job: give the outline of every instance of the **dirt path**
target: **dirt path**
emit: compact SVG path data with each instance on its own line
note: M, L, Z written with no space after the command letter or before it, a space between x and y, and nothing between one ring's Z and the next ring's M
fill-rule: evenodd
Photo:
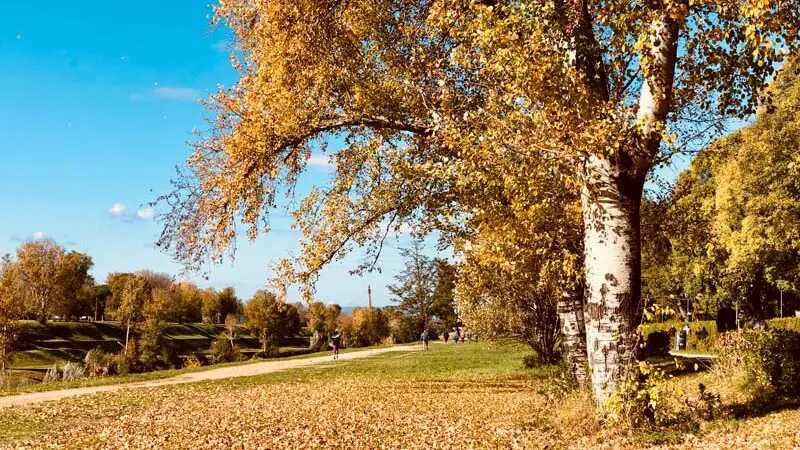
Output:
M238 377L261 375L278 371L327 363L333 363L329 352L325 356L303 359L267 361L237 366L227 367L185 374L163 379L98 386L29 393L0 397L0 408L4 407L24 405L57 400L69 397L134 388L153 387ZM364 358L395 351L410 351L419 350L419 346L399 346L359 351L340 354L339 361Z

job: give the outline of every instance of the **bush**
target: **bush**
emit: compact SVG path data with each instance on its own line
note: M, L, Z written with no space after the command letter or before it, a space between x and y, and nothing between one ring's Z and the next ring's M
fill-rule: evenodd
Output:
M231 346L230 341L226 338L222 337L212 341L211 352L211 360L213 364L228 362L240 361L242 358L239 348L235 346Z
M115 356L116 355L102 351L99 347L88 351L84 359L84 365L86 376L93 377L112 375L115 371Z
M645 339L645 343L643 351L643 356L647 357L658 356L668 356L671 344L671 339L669 333L666 331L657 330L649 333Z
M42 380L43 383L57 382L60 381L73 381L84 377L85 373L84 367L80 363L68 362L60 366L57 364L47 370Z
M720 412L721 406L720 394L709 391L703 383L697 385L697 394L693 394L682 386L667 382L669 378L663 370L656 367L642 360L637 367L632 367L620 383L619 388L606 405L607 417L611 424L632 428L670 427L677 425L686 429L696 428L700 420L712 420Z
M752 349L754 353L751 357L756 363L760 363L760 367L766 380L779 396L800 396L800 332L789 329L775 329L764 331L747 331L744 337L753 343Z
M207 359L201 354L194 353L186 357L183 364L185 368L198 368L204 366Z
M779 318L768 320L768 328L774 328L794 330L795 331L800 332L800 318L796 317L791 317L787 318Z
M125 356L124 352L113 356L112 361L113 373L121 375L126 375L130 373L135 372L135 367L134 360Z
M85 374L84 368L82 364L73 362L68 362L61 367L61 381L72 381L83 378Z
M727 381L736 379L740 389L751 393L756 397L769 397L769 393L784 396L800 396L800 332L788 329L774 328L769 330L745 330L741 332L724 333L719 343L720 357L711 369L718 377Z
M544 364L540 357L537 353L533 352L533 353L527 355L523 358L522 362L523 366L527 369L531 369L539 367Z
M42 383L47 383L60 381L60 373L57 363L47 370L42 380Z
M9 372L0 372L0 389L14 389L31 385L35 383L35 381L27 377L14 375Z
M688 337L687 342L687 350L708 351L715 349L718 341L718 335L715 321L697 321L695 322L690 322L689 325L691 332ZM671 321L643 324L639 328L646 343L650 334L657 332L661 332L668 333L671 327L678 331L686 324L679 320L673 320ZM669 348L675 348L675 336L670 336ZM708 336L701 340L699 333L704 327ZM653 350L647 349L645 344L644 354L647 354ZM664 338L655 338L659 340Z

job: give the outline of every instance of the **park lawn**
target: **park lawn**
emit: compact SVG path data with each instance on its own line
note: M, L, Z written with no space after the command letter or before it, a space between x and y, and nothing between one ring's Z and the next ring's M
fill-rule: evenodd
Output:
M55 402L0 410L0 444L13 448L354 448L796 448L800 442L796 431L800 425L800 410L788 409L749 418L713 420L691 429L632 432L598 427L589 397L582 390L569 390L559 379L554 368L524 370L519 362L527 349L516 345L491 346L484 344L433 345L430 351L399 351L359 360L335 362L258 376L98 394ZM692 375L681 382L692 383L701 375Z

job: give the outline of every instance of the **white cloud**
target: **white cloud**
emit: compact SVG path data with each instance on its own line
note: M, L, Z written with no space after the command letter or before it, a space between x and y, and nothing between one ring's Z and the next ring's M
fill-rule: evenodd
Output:
M127 206L121 203L116 203L109 209L109 212L112 216L117 217L122 217L126 215L127 211Z
M139 219L144 220L151 220L155 216L155 212L153 208L151 207L140 208L136 213L136 215Z
M112 206L108 211L111 216L127 223L131 223L137 221L147 221L152 220L155 216L155 212L154 208L147 206L134 210L129 209L124 203L118 203L113 204Z
M311 155L307 161L307 165L313 167L327 169L333 168L333 161L329 155Z
M38 232L34 232L32 235L33 240L43 240L48 238L48 235L45 233L41 231L36 231Z
M153 89L154 94L158 97L170 100L187 101L193 101L198 99L200 95L198 91L192 88L180 87L172 87L160 86Z
M399 228L397 232L399 233L406 234L410 234L414 232L414 228L409 224L407 223L402 223Z

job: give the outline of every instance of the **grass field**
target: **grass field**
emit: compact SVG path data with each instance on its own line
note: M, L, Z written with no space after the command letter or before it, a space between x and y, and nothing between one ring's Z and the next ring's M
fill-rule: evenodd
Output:
M569 391L556 379L554 369L524 370L519 362L527 350L513 345L491 347L483 343L463 345L434 345L429 352L395 352L367 359L337 362L254 377L125 391L66 399L59 402L0 410L0 442L8 448L180 448L203 449L228 448L613 448L796 448L799 444L800 411L791 408L757 417L717 419L690 430L653 433L602 429L594 418L589 398L583 391Z

